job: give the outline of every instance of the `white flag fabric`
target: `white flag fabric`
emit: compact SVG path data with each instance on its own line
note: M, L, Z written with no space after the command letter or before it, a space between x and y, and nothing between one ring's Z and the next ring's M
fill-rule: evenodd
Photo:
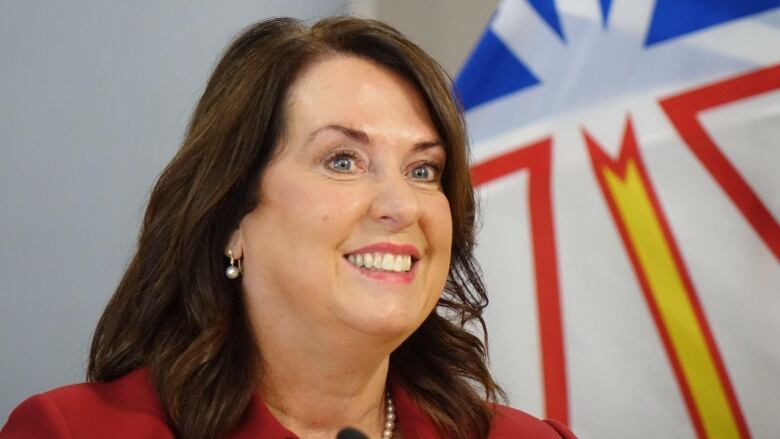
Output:
M582 438L780 438L780 61L780 0L503 0L456 80L472 138L473 178L482 199L478 253L492 302L486 311L490 337L491 366L516 407L565 422Z

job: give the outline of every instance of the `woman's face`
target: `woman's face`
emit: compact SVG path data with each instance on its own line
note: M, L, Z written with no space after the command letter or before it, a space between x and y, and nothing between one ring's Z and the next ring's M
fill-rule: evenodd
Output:
M244 218L229 247L243 254L243 287L253 323L342 334L344 330L394 338L406 337L418 327L435 306L445 283L450 263L452 228L450 207L439 180L447 156L417 91L402 78L377 64L355 57L337 56L312 65L293 85L288 96L286 128L276 156L262 174L258 207Z

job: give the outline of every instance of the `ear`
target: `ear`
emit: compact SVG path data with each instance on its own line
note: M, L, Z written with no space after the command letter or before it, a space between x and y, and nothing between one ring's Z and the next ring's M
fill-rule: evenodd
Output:
M225 256L229 256L228 251L229 249L231 251L234 258L239 259L243 256L243 239L242 228L239 224L239 226L231 235L227 245L224 250Z

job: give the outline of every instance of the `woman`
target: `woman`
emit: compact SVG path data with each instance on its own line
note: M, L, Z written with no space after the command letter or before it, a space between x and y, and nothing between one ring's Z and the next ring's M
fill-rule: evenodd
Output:
M294 19L271 19L250 27L232 43L217 66L196 109L182 147L157 181L145 216L136 253L95 331L88 369L88 383L59 389L25 400L11 416L0 437L282 437L333 438L348 425L374 438L573 437L561 424L543 422L495 403L503 394L486 367L486 346L462 327L469 323L484 327L481 312L488 300L473 256L475 203L469 175L464 125L445 74L432 59L390 27L377 22L352 18L329 18L307 28Z

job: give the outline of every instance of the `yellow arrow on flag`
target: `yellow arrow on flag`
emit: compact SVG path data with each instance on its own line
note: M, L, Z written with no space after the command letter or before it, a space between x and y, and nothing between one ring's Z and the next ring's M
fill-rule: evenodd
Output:
M639 154L630 119L627 124L618 160L611 159L588 133L583 131L595 174L620 234L654 319L699 437L714 439L747 439L749 434L725 368L675 241L661 208Z

